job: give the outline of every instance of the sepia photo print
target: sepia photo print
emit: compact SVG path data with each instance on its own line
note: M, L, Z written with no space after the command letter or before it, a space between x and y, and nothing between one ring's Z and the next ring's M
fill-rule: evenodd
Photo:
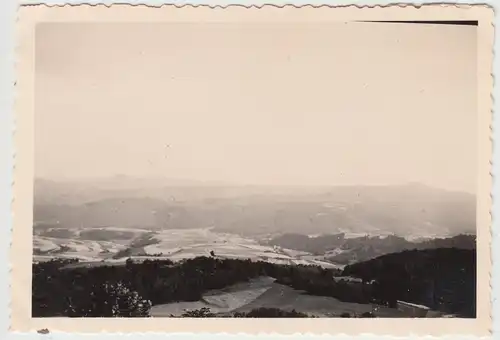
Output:
M489 233L488 187L487 122L483 114L478 46L482 46L479 20L430 20L414 15L415 20L329 19L270 19L221 20L230 9L213 10L214 20L183 20L180 8L180 20L162 20L58 20L38 22L33 32L33 86L32 249L30 313L32 318L266 318L361 319L365 318L478 319L478 293L489 299L478 280L479 246L488 252L485 233ZM275 8L273 13L301 13Z

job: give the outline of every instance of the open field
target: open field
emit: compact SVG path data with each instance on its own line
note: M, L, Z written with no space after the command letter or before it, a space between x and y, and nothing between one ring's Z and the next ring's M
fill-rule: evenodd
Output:
M237 312L249 312L254 309L261 308L277 308L288 311L293 310L317 317L339 317L343 312L352 315L360 315L371 311L378 317L408 317L408 313L398 309L390 308L369 304L363 304L343 302L331 297L309 295L287 286L276 283L274 279L267 277L260 277L249 282L234 285L222 290L217 290L206 293L200 301L171 303L152 307L151 312L152 317L179 316L186 312L208 307L212 312L222 316Z
M319 259L308 252L286 249L276 246L261 245L257 240L232 234L221 233L208 229L188 229L180 230L172 229L160 231L149 231L141 229L99 228L88 228L84 230L71 230L72 236L66 234L64 238L50 237L35 234L33 242L35 261L42 261L57 257L76 258L87 262L110 263L122 263L128 258L140 260L148 258L167 259L174 261L201 256L214 256L218 258L235 258L257 260L283 264L317 265L328 268L341 267L329 262ZM106 235L113 236L117 234L122 235L121 239L114 241ZM53 230L48 230L48 234L53 234Z

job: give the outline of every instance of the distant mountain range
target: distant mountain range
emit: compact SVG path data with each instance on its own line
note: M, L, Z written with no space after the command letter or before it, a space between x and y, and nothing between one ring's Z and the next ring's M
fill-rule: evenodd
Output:
M217 183L200 183L187 181L143 180L120 176L107 180L68 182L59 182L44 180L35 180L35 192L34 215L35 227L42 228L123 227L142 228L156 230L160 229L213 228L219 231L250 235L262 238L285 233L295 233L304 235L354 233L373 235L396 234L402 236L444 236L465 233L475 233L475 214L476 200L474 195L437 189L418 184L395 186L286 187L228 186Z

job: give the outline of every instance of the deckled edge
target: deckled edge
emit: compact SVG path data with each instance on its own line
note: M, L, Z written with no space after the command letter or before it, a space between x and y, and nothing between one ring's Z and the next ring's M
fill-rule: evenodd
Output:
M36 7L36 6L52 8L53 7L59 8L85 6L88 7L114 7L119 6L142 7L157 8L172 7L179 8L188 7L195 8L226 9L235 7L239 7L249 9L278 8L294 8L298 9L305 8L350 8L363 9L386 8L390 7L409 8L419 9L423 7L442 6L459 8L482 7L486 7L493 10L492 6L486 3L465 4L453 2L419 2L414 3L412 2L390 2L384 5L377 4L373 5L367 4L339 4L335 5L323 4L313 5L315 4L305 4L297 5L289 3L281 4L273 4L267 3L259 5L255 4L244 5L240 4L212 5L204 3L197 4L189 3L178 4L174 2L169 2L158 4L143 2L138 2L130 3L117 1L110 4L96 1L85 1L77 3L64 3L46 4L42 2L35 2L21 3L20 7Z
M489 171L491 183L490 194L490 208L489 212L490 216L490 242L489 247L490 251L490 260L491 264L489 274L490 296L490 316L491 324L490 332L492 336L495 332L495 321L496 317L494 305L496 300L494 288L495 278L498 278L498 274L494 264L495 250L498 252L496 239L498 242L498 232L495 234L495 217L494 210L496 202L495 197L496 182L495 177L495 164L494 160L495 152L495 91L497 88L495 76L495 71L498 71L495 63L496 57L496 28L495 19L497 16L494 6L486 5L493 13L493 17L491 23L492 35L489 48L492 55L490 69L490 75L489 84L491 88L490 93L489 111L490 119L489 133L490 147L490 158Z
M14 73L13 88L12 133L11 137L12 142L11 159L12 163L11 198L11 224L8 229L10 233L9 248L7 257L9 278L8 292L11 292L12 274L11 252L13 241L12 235L15 217L13 209L15 200L14 189L16 182L16 136L18 104L22 98L18 92L18 64L17 60L20 44L16 39L19 35L20 27L19 8L24 7L54 7L58 8L75 7L119 7L162 8L172 7L179 8L189 7L194 8L226 9L233 8L259 9L270 8L293 8L297 9L306 8L335 8L378 9L391 7L419 9L425 7L450 7L466 9L481 7L489 9L493 12L493 19L496 17L495 7L486 3L477 3L471 4L448 2L404 3L400 2L388 3L384 5L354 4L341 4L335 5L321 4L317 5L307 4L298 5L286 3L281 5L277 4L248 5L236 4L219 5L199 4L178 4L174 3L152 4L141 2L131 4L126 2L114 2L110 4L90 1L92 2L47 4L43 3L21 3L17 8L14 27L15 36L14 41L14 54L13 65ZM493 286L495 274L493 263L494 258L493 245L496 235L493 228L494 222L495 187L494 164L493 158L495 144L494 139L495 125L494 104L495 78L494 74L495 64L495 21L492 20L493 38L490 42L490 48L492 55L489 84L491 85L490 98L490 137L491 147L489 172L491 179L490 200L489 198L490 207L489 211L490 217L490 258L491 264L489 273L490 297L490 315L491 325L489 331L491 335L479 336L472 334L458 334L448 333L441 336L427 335L423 336L413 333L409 333L405 336L396 336L389 334L377 334L362 332L356 334L334 333L317 333L313 332L297 333L260 332L253 334L238 332L231 333L223 332L210 333L206 332L195 333L189 332L177 332L173 333L152 331L123 333L110 331L103 329L98 333L76 333L45 329L33 329L27 332L11 331L11 325L12 299L9 293L7 305L9 326L8 333L12 334L69 335L77 334L86 336L99 335L120 335L129 336L134 335L145 336L149 335L158 336L168 334L172 336L226 336L251 337L264 336L283 337L300 336L329 337L333 336L343 338L364 337L400 339L414 338L431 340L444 339L457 339L474 337L476 339L489 339L493 335L495 315L492 310L495 299L493 292Z
M12 306L13 302L12 295L12 291L11 287L13 283L13 278L12 273L14 265L12 259L13 234L15 215L14 209L15 205L16 169L17 146L16 139L16 134L19 99L18 86L18 62L19 48L20 44L18 39L20 27L20 21L19 12L20 6L17 6L12 30L14 35L13 42L13 58L11 66L13 71L12 90L13 101L11 111L11 120L12 124L11 131L11 144L12 148L10 154L12 164L11 185L11 191L12 195L10 199L10 226L8 227L9 235L7 256L8 276L7 280L8 284L7 291L7 317L8 327L7 332L9 332L12 324Z

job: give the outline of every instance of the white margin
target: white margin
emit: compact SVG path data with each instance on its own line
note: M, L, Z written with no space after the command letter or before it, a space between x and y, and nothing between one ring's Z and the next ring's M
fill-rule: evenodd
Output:
M102 4L109 5L116 3L144 4L151 6L158 6L163 4L224 6L232 3L245 6L269 4L282 5L330 5L334 6L351 5L364 6L406 4L418 5L435 3L444 4L486 4L497 10L500 6L499 0L471 1L458 0L454 1L381 1L371 0L331 1L303 0L278 1L212 0L179 0L175 1L147 0L138 1L128 0L75 1L41 0L0 0L0 262L1 266L0 281L0 339L31 339L62 340L66 337L75 340L89 338L102 340L121 339L125 336L143 339L193 339L234 340L255 338L256 336L241 334L202 334L198 333L170 334L133 333L129 334L97 334L59 333L40 334L35 332L27 333L8 332L10 321L10 281L9 274L11 266L9 256L12 215L11 208L13 172L15 153L12 136L15 128L13 111L15 94L15 58L14 54L15 42L15 27L18 6L33 4L61 5L66 4ZM500 334L500 322L496 322L499 310L498 272L500 268L494 259L500 260L499 237L500 220L496 218L500 210L500 202L494 198L500 193L500 185L496 179L499 171L500 151L493 141L500 136L499 102L493 100L493 117L492 132L493 144L492 169L493 183L492 194L493 198L492 217L492 249L493 266L492 270L493 330L492 340ZM318 339L353 340L354 338L367 339L393 340L398 338L389 336L348 336L344 335L332 336L316 336L301 334L287 336L276 334L258 335L262 339L270 340L279 338L292 340L305 339L309 340ZM500 61L494 52L493 72L495 76L500 70ZM496 27L500 25L499 19L495 16L495 52L500 40ZM438 339L477 339L472 336L445 336ZM492 95L494 100L499 88L495 80ZM435 337L421 337L411 336L406 339L431 339Z

